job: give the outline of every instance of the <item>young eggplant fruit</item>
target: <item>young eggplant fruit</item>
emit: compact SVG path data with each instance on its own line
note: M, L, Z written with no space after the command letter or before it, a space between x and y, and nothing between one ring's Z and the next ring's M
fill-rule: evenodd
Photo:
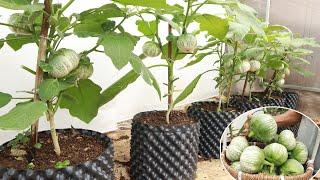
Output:
M78 67L80 59L80 56L74 51L70 49L66 49L64 48L59 50L58 50L52 57L49 61L49 65L52 66L53 70L49 73L52 77L58 78L62 78L66 76L72 71Z
M178 38L177 42L177 46L180 51L184 53L193 53L195 49L197 46L197 41L196 37L192 34L183 34Z
M275 120L271 115L267 114L255 114L257 115L253 115L250 121L250 128L249 137L265 143L269 143L270 142L276 137L277 131L277 124Z
M233 162L235 161L239 161L240 159L240 157L244 149L249 146L248 142L246 138L242 136L236 136L238 137L234 137L230 143L226 151L226 155L227 159Z
M279 143L286 147L288 151L289 151L293 150L296 146L296 140L293 132L289 130L284 130L279 134L278 139L278 143Z

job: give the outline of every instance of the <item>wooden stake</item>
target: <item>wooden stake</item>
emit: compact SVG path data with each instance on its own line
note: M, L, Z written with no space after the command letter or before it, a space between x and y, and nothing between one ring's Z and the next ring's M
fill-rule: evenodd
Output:
M52 3L51 0L45 0L44 3L45 7L44 8L45 13L43 13L43 18L41 28L40 39L38 53L36 70L35 87L34 101L39 101L40 99L38 93L38 88L42 81L43 77L43 72L39 65L41 61L45 61L46 58L47 42L49 27L49 17L51 13L51 7ZM30 141L32 146L38 142L38 121L34 123L31 127L31 141Z

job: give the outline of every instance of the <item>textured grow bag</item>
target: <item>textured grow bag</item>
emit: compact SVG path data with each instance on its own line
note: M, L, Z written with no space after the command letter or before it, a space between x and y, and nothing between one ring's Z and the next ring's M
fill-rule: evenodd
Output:
M285 107L297 110L299 101L299 96L298 94L294 92L285 91L282 93L285 99L284 106Z
M108 137L103 134L94 131L79 129L77 130L82 134L90 136L102 141L105 143L105 151L97 158L78 165L71 166L61 169L34 170L17 170L10 168L0 167L0 180L41 180L45 179L56 180L63 180L67 179L69 180L88 179L97 180L101 179L112 180L114 179L114 174L113 170L114 166L113 157L114 153L112 141ZM69 129L59 130L56 132L62 133L71 130ZM3 150L7 143L0 147L0 151ZM50 131L46 131L42 133L50 133Z
M216 104L213 102L208 102L199 102L193 103L191 107L188 108L188 116L189 116L200 121L200 130L199 155L204 158L214 158L218 159L220 156L220 139L225 129L235 118L239 116L242 112L235 111L229 112L222 112L210 111L204 110L201 106L208 104Z
M241 96L242 95L233 95L230 100L230 104L238 109L243 111L245 112L256 108L268 106L278 106L282 107L285 106L285 97L281 96L281 98L271 98L267 99L265 98L257 100L259 98L255 96L253 96L253 99L257 99L250 102L249 101L247 96L245 96L243 100Z
M199 123L188 124L184 125L166 126L159 126L142 123L137 121L141 116L149 113L153 113L154 111L149 112L138 113L134 118L132 126L131 149L130 153L131 157L130 173L131 179L138 180L155 180L159 179L172 180L191 180L195 178L198 158L199 128Z

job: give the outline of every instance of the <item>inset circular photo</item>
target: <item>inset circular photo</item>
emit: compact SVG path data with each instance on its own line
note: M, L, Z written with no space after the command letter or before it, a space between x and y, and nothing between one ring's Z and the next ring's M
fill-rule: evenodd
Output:
M272 106L259 108L243 113L230 123L224 131L220 141L220 156L221 162L230 175L236 179L247 180L275 179L306 180L310 179L318 172L320 165L320 153L319 149L320 139L320 131L318 126L307 116L295 110L282 107Z

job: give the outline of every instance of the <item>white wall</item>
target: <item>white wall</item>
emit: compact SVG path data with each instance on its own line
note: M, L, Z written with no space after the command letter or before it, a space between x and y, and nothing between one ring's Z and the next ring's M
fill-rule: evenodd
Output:
M66 110L59 110L56 116L57 128L66 128L71 126L96 130L102 132L116 129L116 123L125 120L132 118L136 113L149 110L157 110L166 108L166 98L160 102L154 89L148 85L140 78L137 82L130 86L111 102L100 109L98 116L89 124L83 123L75 118L72 118ZM6 45L0 51L0 92L6 92L12 94L16 97L21 97L26 94L16 93L16 91L27 90L31 90L34 85L34 76L20 68L21 64L30 67L35 67L37 48L33 45L26 45L20 51L15 52ZM113 66L109 58L101 53L91 54L95 70L92 80L104 89L130 70L130 65L118 72ZM175 75L180 78L176 83L177 89L183 89L195 76L211 67L214 60L218 57L213 56L190 68L181 70L179 69L189 60L187 59L176 63L175 71ZM194 92L183 104L207 98L218 93L214 90L215 83L213 79L216 73L212 72L203 77ZM80 52L95 45L96 39L80 39L72 37L65 40L61 47L68 47ZM101 0L91 0L89 1L76 1L66 13L78 12L105 4L111 1ZM166 87L162 83L166 82L167 77L165 68L152 69L152 71L161 85L164 94ZM10 139L18 132L0 131L0 144ZM14 11L10 11L0 8L0 22L6 22L9 16ZM141 35L137 30L133 21L131 22L126 22L125 27L133 33L137 35ZM202 8L202 11L209 13L222 13L223 11L217 7ZM0 38L5 37L10 31L5 26L0 26ZM147 65L163 62L158 58L145 60ZM4 114L16 104L12 103L0 110L0 115ZM140 41L135 49L135 54L141 54L142 41ZM48 129L48 125L43 118L40 124L40 129ZM160 35L166 35L166 24L162 24ZM204 44L204 38L200 39L199 45ZM65 3L67 0L54 1L56 2ZM177 1L168 1L171 3ZM184 3L180 0L179 3Z

